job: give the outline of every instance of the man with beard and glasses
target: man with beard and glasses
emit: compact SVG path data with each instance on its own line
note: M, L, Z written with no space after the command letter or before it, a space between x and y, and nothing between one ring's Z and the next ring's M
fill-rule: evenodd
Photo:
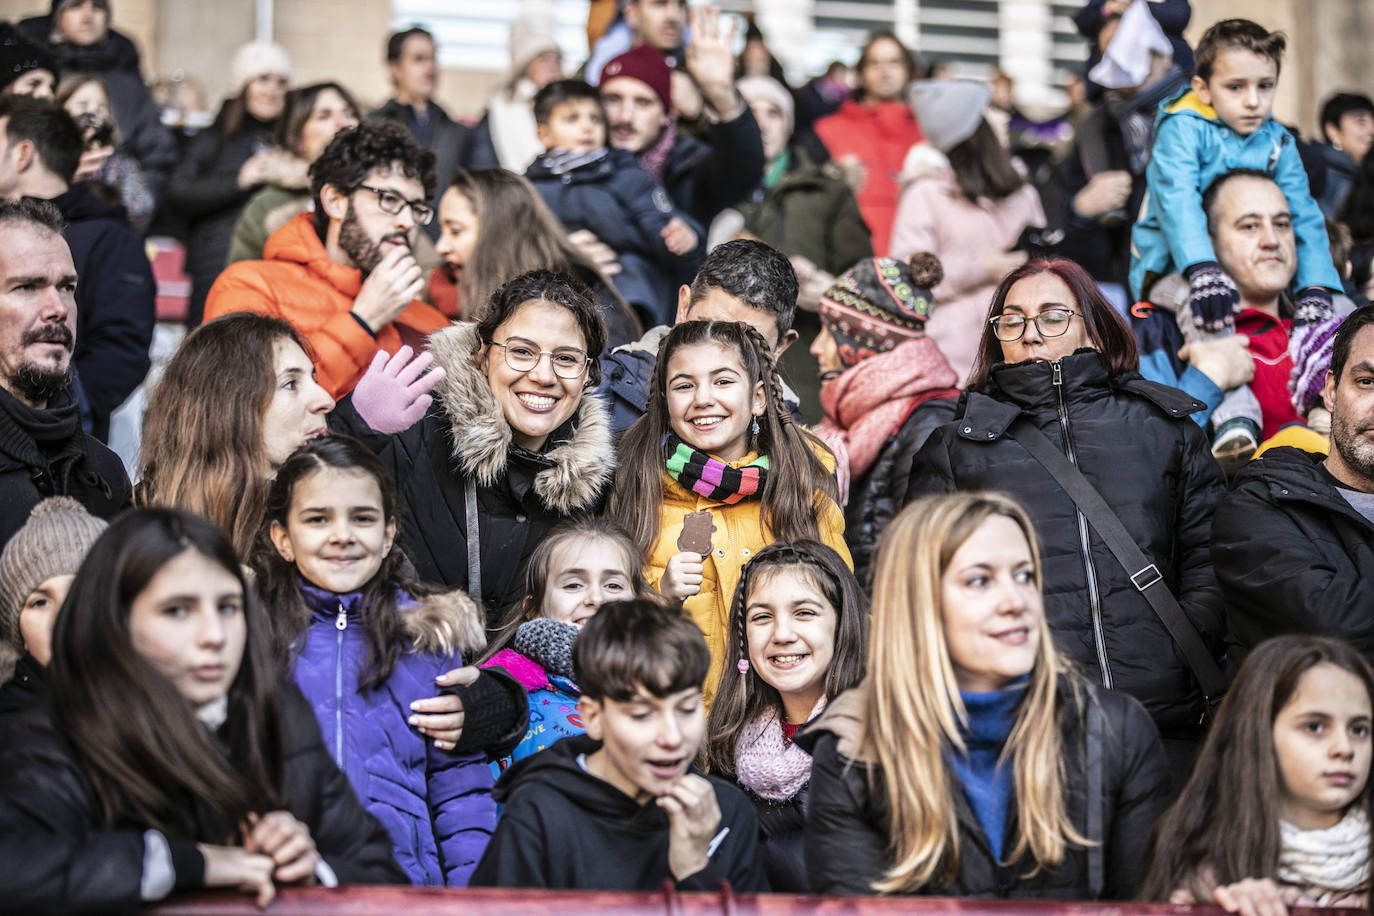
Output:
M1322 398L1331 415L1331 452L1325 457L1290 447L1272 448L1238 472L1234 490L1217 506L1212 529L1211 556L1228 610L1229 661L1238 666L1249 649L1268 637L1289 633L1310 633L1344 638L1374 661L1374 306L1366 306L1348 314L1335 335Z
M288 320L310 342L318 382L337 400L351 391L379 350L394 353L406 344L419 351L430 333L449 324L443 313L419 299L426 281L413 253L419 229L433 219L434 154L420 145L399 122L381 119L340 131L310 168L313 211L299 214L268 238L261 261L240 261L225 268L211 289L206 304L206 320L237 311L261 312Z
M0 202L0 546L26 523L33 508L47 496L70 495L95 516L109 519L131 504L131 487L123 467L113 452L81 430L71 371L77 316L76 298L77 274L68 244L63 238L61 213L51 203L27 198L14 202Z

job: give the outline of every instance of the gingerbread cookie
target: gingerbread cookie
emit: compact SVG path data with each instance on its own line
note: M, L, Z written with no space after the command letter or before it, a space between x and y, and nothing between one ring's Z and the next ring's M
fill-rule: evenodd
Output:
M678 552L690 552L705 556L711 552L712 533L715 529L712 523L710 512L703 511L689 513L684 516L683 529L677 541Z

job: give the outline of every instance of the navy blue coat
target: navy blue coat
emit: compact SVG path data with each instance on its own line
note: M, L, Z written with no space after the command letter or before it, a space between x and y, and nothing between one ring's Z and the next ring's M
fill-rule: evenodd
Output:
M150 364L149 350L156 320L156 284L142 241L130 225L123 207L103 202L82 185L77 185L53 200L67 224L62 234L70 247L78 276L76 341L73 359L76 368L78 395L82 402L83 415L90 414L89 432L103 441L107 438L110 415L146 377Z
M711 124L709 144L691 137L679 136L669 155L662 182L674 202L703 225L708 225L721 211L742 201L761 183L766 165L759 127L750 109L746 105L742 114L733 121Z
M541 156L525 174L567 231L587 229L617 253L621 269L610 281L627 301L657 321L670 321L676 308L676 287L698 267L704 251L705 232L697 221L680 209L628 151L607 147L605 156L556 175ZM683 219L697 233L698 245L690 254L679 256L667 250L660 233L674 216Z

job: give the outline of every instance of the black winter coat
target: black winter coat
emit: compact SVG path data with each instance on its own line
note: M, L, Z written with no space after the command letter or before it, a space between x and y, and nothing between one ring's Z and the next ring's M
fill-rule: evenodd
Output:
M1067 678L1059 678L1066 806L1071 823L1080 834L1101 844L1087 849L1071 846L1060 866L1028 876L1029 864L999 865L956 777L950 774L959 841L959 872L951 886L929 886L917 893L961 897L1130 900L1143 877L1153 824L1167 806L1169 786L1168 764L1155 727L1141 706L1130 697L1080 681L1081 701L1076 700ZM878 765L853 759L865 699L862 686L841 696L799 740L812 748L813 761L806 840L806 860L813 893L868 895L889 863L888 840L890 815ZM1002 847L1008 853L1014 846L1018 828L1014 797Z
M953 423L936 430L917 454L911 470L907 502L925 494L973 490L1003 490L1019 500L1035 525L1044 569L1044 606L1057 646L1085 675L1140 699L1167 737L1193 738L1202 713L1202 696L1184 659L1165 627L1124 569L1050 473L1006 433L1013 420L1024 413L1050 441L1060 445L1117 514L1209 645L1220 655L1224 611L1208 551L1212 513L1223 491L1223 478L1200 428L1188 416L1203 405L1181 392L1143 379L1135 371L1109 377L1106 364L1096 351L1081 350L1058 361L995 366L989 392L965 394Z
M0 758L0 858L7 866L0 875L0 898L6 911L32 913L140 913L140 887L145 855L144 827L127 822L109 828L75 750L55 727L46 703L25 710L12 724ZM406 883L406 877L392 857L390 838L384 827L361 806L344 776L327 753L313 711L295 686L283 681L278 691L282 720L284 787L288 811L307 826L320 854L343 884ZM176 836L167 836L178 891L202 886L204 865L195 843L222 843L230 827L204 804L189 803Z
M806 814L809 783L790 799L774 802L756 795L746 787L737 783L737 787L753 803L759 830L758 856L771 891L777 893L807 894L809 890L806 868L805 851Z
M915 455L935 430L954 419L957 401L949 397L923 402L909 416L897 432L884 445L871 466L860 476L851 481L848 501L845 507L845 540L853 558L855 575L865 588L870 588L879 539L887 526L905 504L911 469Z
M1344 639L1374 662L1374 525L1350 505L1336 489L1335 479L1323 468L1323 457L1285 446L1270 450L1238 471L1232 490L1219 502L1212 528L1211 555L1227 609L1229 663L1237 668L1249 650L1268 637L1292 633L1325 635Z
M746 198L762 181L765 163L760 129L750 109L746 105L743 113L733 121L711 124L709 145L691 137L679 135L669 155L661 182L676 205L685 210L703 226L708 226L720 212Z
M389 468L401 492L401 542L422 580L468 590L467 516L464 491L469 478L475 479L480 539L481 594L490 622L524 595L524 566L537 543L555 522L579 512L597 513L613 464L613 449L606 407L594 392L586 392L572 420L549 436L545 452L535 453L513 444L511 431L483 373L473 366L471 356L479 346L474 324L460 324L435 332L429 339L429 349L448 375L434 391L435 405L424 419L399 435L385 436L372 431L345 398L330 416L330 426L365 441Z
M26 523L34 507L49 496L68 495L79 501L92 515L109 520L132 504L132 488L120 459L108 448L80 430L76 399L70 388L59 395L48 410L36 410L23 404L5 391L0 389L0 548Z
M168 203L175 215L188 221L186 269L192 280L187 317L189 326L199 325L203 317L206 296L225 264L236 225L243 208L260 186L241 188L238 183L238 174L244 163L256 153L271 147L271 125L256 121L245 113L243 128L233 137L225 138L222 133L223 110L216 124L194 136L169 182L167 193Z
M145 378L150 364L149 350L156 320L156 285L142 241L129 224L124 207L103 202L83 186L77 185L53 200L67 223L62 233L69 245L78 274L76 347L73 356L80 390L91 418L91 433L102 441L108 438L109 416Z
M65 42L51 42L52 24L50 16L38 16L23 21L18 26L32 41L45 48L56 57L61 76L74 73L94 73L100 76L108 92L114 120L124 141L122 147L137 159L152 190L160 202L170 174L178 161L178 147L175 139L161 121L161 111L153 100L141 74L138 51L130 39L111 28L103 40L89 47L81 47Z
M48 681L44 667L30 653L26 652L16 661L11 677L0 686L0 749L7 745L6 736L10 725L24 710L45 698L48 692Z

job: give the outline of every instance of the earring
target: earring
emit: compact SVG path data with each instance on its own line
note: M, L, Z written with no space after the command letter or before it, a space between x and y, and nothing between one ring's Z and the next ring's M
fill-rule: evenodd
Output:
M751 437L757 438L760 432L760 428L757 415L752 420L750 429Z
M741 675L747 674L750 667L750 663L747 658L740 658L737 663L737 669Z

